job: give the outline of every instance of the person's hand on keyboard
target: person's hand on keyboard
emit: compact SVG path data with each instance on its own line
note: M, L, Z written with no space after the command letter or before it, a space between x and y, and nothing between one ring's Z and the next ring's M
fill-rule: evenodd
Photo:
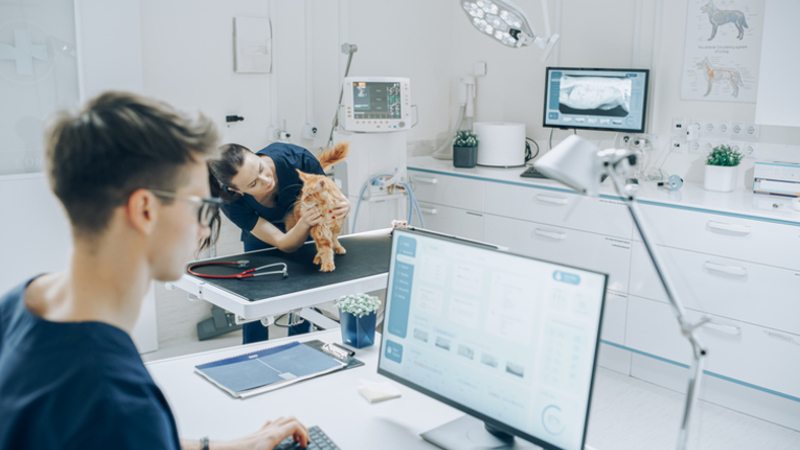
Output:
M220 448L242 450L272 450L282 442L285 438L290 437L303 448L307 447L309 442L309 436L307 428L296 419L292 417L281 417L274 421L269 421L259 430L253 433L234 440L225 442ZM211 448L215 448L212 444Z

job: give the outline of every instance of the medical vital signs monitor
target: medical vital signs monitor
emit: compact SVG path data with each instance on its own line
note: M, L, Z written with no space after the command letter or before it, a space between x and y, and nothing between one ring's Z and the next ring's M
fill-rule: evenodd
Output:
M558 128L591 129L604 131L641 133L645 131L649 69L608 69L562 68L548 67L546 71L546 82L543 126Z
M339 122L345 130L357 132L383 132L404 131L412 128L409 78L383 77L349 77L344 79L343 98L343 103L340 108Z
M546 449L582 450L584 446L607 279L606 275L516 255L473 243L423 232L394 229L385 317L378 372L469 414L422 435L444 449L495 448L517 435L516 448L540 446ZM474 442L487 439L496 441L482 448Z

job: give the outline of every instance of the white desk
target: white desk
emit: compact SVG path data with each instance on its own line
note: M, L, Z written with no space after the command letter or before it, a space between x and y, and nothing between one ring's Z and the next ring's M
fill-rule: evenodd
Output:
M308 426L318 425L344 450L369 448L392 449L429 449L436 448L419 438L419 434L456 418L463 413L397 383L403 397L371 405L357 391L360 378L384 381L388 380L377 374L378 344L358 351L356 357L365 362L364 366L319 377L245 400L234 399L192 371L195 365L280 343L285 339L213 351L149 363L147 368L166 396L176 418L181 437L196 438L208 435L213 439L230 439L254 432L266 421L282 416L294 416ZM683 395L606 369L599 368L596 378L592 405L588 443L598 450L641 450L674 449L676 440ZM800 447L800 433L711 404L700 402L694 430L694 449L713 450L761 449L780 450L795 450ZM340 329L335 329L287 339L341 341Z

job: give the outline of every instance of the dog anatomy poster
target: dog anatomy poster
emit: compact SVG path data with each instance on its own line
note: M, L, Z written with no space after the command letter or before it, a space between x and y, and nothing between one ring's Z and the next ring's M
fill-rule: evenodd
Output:
M683 100L695 100L752 103L756 102L757 86L762 38L762 30L765 0L688 0L688 5L681 96Z

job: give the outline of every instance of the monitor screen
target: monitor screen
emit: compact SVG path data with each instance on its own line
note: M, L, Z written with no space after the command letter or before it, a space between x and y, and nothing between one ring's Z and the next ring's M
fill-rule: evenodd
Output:
M543 125L547 127L585 129L620 132L645 132L649 69L605 69L559 68L548 67L546 73L545 103Z
M548 449L583 450L607 279L606 275L525 257L464 241L421 232L395 229L393 238L386 307L378 372L463 411L504 432L515 435Z
M384 82L352 81L353 97L353 114L355 119L401 119L401 82Z

